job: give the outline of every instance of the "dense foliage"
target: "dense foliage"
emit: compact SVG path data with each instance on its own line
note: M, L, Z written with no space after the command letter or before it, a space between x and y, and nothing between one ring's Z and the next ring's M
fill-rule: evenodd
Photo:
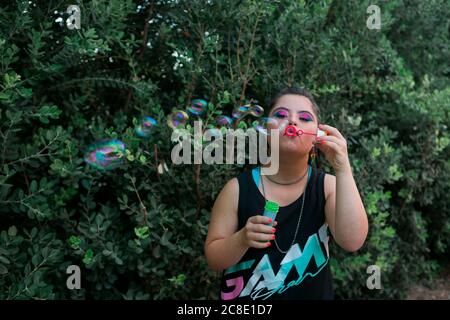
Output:
M350 160L370 221L370 233L363 249L351 255L332 245L332 269L338 298L402 298L411 282L430 278L447 259L450 245L450 133L450 65L449 33L450 2L443 0L402 0L396 1L278 0L143 1L119 0L72 1L81 8L81 29L70 30L65 24L68 1L15 1L0 3L0 294L1 299L121 299L143 299L218 298L218 276L206 266L203 249L212 203L225 182L244 169L241 165L175 165L170 162L171 132L165 121L173 107L184 109L194 97L209 100L208 120L221 113L229 115L233 107L254 99L265 107L274 93L288 85L304 86L314 94L321 109L321 122L336 126L348 140ZM101 172L83 162L84 149L96 139L116 138L125 142L127 163L114 170ZM148 139L137 138L133 131L143 114L156 118L160 124ZM381 266L383 290L366 289L367 266ZM66 268L73 264L81 266L82 290L68 290ZM377 4L381 10L381 30L369 30L366 25L368 5ZM168 170L159 171L165 162Z

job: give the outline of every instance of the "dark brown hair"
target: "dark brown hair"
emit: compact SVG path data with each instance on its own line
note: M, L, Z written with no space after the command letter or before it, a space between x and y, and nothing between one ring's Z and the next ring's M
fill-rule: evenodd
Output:
M313 109L316 114L317 118L319 118L320 112L320 110L312 95L306 89L298 87L287 87L278 92L271 101L269 105L269 113L271 112L277 102L282 96L291 94L292 95L298 95L303 96L309 99L313 107Z

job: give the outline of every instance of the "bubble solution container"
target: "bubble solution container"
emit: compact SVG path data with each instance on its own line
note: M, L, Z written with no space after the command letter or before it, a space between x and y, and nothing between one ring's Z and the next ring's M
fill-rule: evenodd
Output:
M268 226L273 226L273 224L274 222L279 209L279 207L278 203L271 201L267 200L264 208L264 212L263 216L268 217L272 219L272 223L269 223Z

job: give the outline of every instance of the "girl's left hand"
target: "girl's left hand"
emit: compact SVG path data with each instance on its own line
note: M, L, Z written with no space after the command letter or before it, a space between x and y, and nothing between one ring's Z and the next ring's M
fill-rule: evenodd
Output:
M351 173L351 169L347 151L347 141L337 129L329 125L319 124L319 128L328 134L326 136L316 137L315 146L324 153L327 160L333 167L336 173L341 172L347 172L347 171Z

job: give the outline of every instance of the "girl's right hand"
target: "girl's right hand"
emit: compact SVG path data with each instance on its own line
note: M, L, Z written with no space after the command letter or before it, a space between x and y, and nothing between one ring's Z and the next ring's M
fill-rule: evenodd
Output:
M249 218L245 226L241 230L242 240L245 246L256 248L268 248L271 244L270 240L275 240L275 235L276 229L274 228L277 224L276 220L273 224L273 227L266 225L272 223L272 221L270 218L260 215L256 215Z

